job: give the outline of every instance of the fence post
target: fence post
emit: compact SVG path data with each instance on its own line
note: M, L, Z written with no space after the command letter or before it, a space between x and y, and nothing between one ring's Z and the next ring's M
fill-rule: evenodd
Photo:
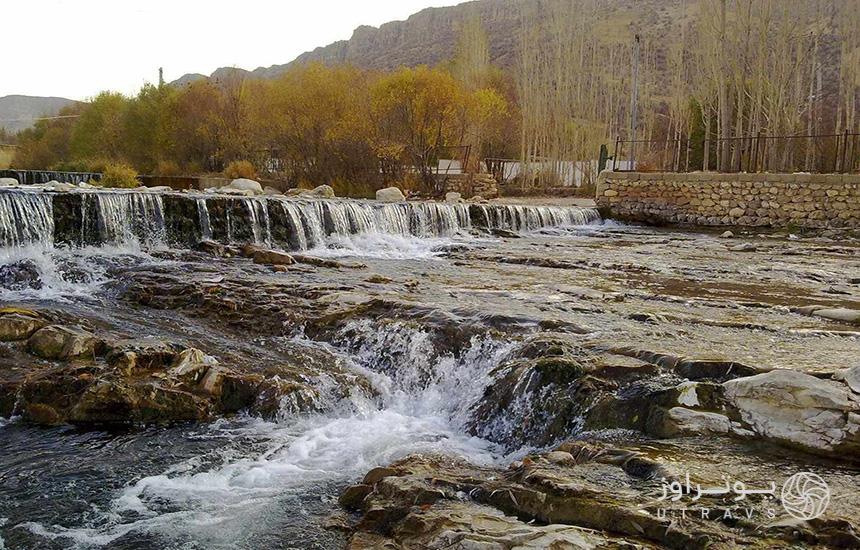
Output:
M614 153L612 158L613 162L613 166L612 170L616 172L616 164L618 157L620 141L620 136L616 136L616 140Z
M847 127L844 131L842 149L842 159L840 167L840 172L846 172L845 166L847 155L847 149L849 133Z

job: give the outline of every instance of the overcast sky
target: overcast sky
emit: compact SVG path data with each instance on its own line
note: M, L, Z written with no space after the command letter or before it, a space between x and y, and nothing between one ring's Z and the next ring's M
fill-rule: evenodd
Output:
M132 94L145 82L156 82L158 67L164 67L165 80L171 81L188 72L210 73L220 66L234 66L249 69L288 62L304 51L350 37L353 29L362 24L377 26L387 21L404 19L425 7L452 5L460 2L441 0L27 0L0 0L3 50L0 54L0 95L19 94L84 99L106 89Z

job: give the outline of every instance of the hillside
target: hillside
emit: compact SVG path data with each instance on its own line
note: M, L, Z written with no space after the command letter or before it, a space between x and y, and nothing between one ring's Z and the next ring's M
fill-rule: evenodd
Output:
M54 116L64 107L76 103L74 100L58 97L42 97L18 95L0 96L0 128L4 128L10 132L16 132L27 128L33 125L33 119L44 116Z
M489 37L491 61L499 67L511 67L516 63L523 10L529 8L543 10L550 5L565 0L476 0L449 7L428 8L418 12L403 21L393 21L377 27L361 26L355 29L351 38L320 47L302 54L286 64L258 68L252 71L232 70L252 76L266 78L276 77L293 64L311 62L320 62L328 64L349 63L363 68L389 70L399 66L434 65L451 58L454 54L460 22L475 14L480 18ZM656 38L671 38L669 31L671 22L682 16L682 2L678 0L606 0L600 4L603 34L607 41L627 40L633 31L646 32ZM185 75L172 83L180 85L199 78L199 75ZM228 69L221 68L212 73L216 78Z

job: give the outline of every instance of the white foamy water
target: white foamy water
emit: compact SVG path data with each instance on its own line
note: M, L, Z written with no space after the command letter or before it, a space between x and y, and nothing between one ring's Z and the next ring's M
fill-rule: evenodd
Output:
M340 488L359 479L369 470L414 453L435 453L463 457L477 464L493 464L505 459L495 444L466 434L463 425L468 408L491 381L489 373L510 350L512 344L476 337L459 357L445 355L434 358L429 333L396 323L382 328L368 320L349 324L340 356L347 366L370 381L378 395L370 396L357 391L322 414L286 416L278 423L249 418L215 422L204 436L224 440L217 452L183 461L158 474L134 480L112 500L95 525L68 527L29 523L18 526L46 538L67 540L80 547L109 545L123 536L149 535L202 548L248 548L261 533L280 532L286 520L313 524L323 519L293 504L287 508L299 518L285 518L285 502L311 501L331 512L337 507L336 500Z
M67 301L76 298L93 298L111 279L109 271L112 266L129 264L155 260L134 241L120 246L109 246L87 247L78 249L48 248L38 245L0 249L0 274L7 279L0 287L0 301L43 300ZM19 273L20 277L11 276L11 270Z
M375 233L366 233L357 235L341 236L333 235L327 238L324 243L307 251L308 254L321 257L360 257L395 260L412 259L431 259L440 256L446 246L461 244L466 244L474 239L464 236L457 238L445 238L417 237L397 234Z

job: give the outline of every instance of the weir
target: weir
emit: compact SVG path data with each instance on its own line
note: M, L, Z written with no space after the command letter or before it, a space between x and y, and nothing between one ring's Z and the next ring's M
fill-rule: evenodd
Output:
M269 196L255 197L131 191L93 191L57 192L18 188L0 191L0 247L36 244L49 247L56 245L73 246L136 243L141 245L192 246L202 240L213 240L229 244L253 244L292 250L303 250L324 244L327 238L366 234L388 234L422 238L447 237L474 228L480 230L501 229L518 232L536 230L545 227L588 224L601 219L596 210L591 208L418 202L385 203L345 199L306 199Z

